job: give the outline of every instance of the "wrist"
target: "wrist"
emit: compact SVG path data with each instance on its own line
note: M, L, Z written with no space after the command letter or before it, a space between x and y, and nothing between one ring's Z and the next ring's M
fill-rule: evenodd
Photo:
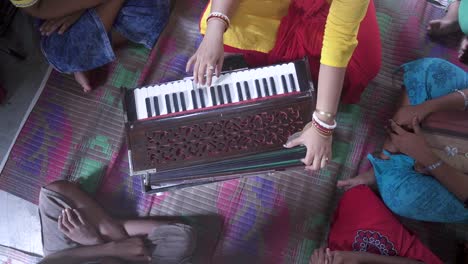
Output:
M424 111L426 115L426 116L434 112L436 112L442 110L441 107L441 106L437 101L433 100L430 100L423 103L422 104Z
M210 19L207 23L207 27L205 37L208 36L214 38L224 39L223 38L223 36L226 28L226 24L222 21L218 19Z
M436 156L436 155L431 152L429 153L425 153L427 154L422 155L416 159L418 162L426 168L436 163L441 160Z

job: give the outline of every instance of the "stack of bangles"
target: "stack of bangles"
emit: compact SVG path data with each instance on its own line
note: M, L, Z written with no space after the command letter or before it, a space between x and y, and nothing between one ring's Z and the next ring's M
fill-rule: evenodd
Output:
M318 115L322 115L327 117L328 118L334 118L334 115L330 113L321 111L320 110L316 110L313 114L312 124L316 130L321 136L326 137L330 137L332 134L337 125L336 121L334 119L332 125L330 125L321 120L318 116Z
M206 20L207 22L207 23L212 19L216 19L222 21L225 25L225 31L229 28L230 24L230 20L227 15L224 14L220 12L213 12L209 14Z

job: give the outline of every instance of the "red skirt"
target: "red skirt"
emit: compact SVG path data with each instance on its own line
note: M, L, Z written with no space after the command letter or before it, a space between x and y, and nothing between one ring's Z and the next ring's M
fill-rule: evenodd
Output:
M325 25L330 5L324 0L307 1L301 0L295 0L291 4L287 14L282 20L278 30L277 39L275 46L268 54L249 50L242 50L225 45L225 51L228 52L244 54L245 59L249 66L255 67L299 59L307 56L309 60L312 77L316 84L317 84ZM371 0L369 6L366 16L361 23L357 38L358 44L347 67L341 101L343 103L355 103L359 102L361 94L367 86L370 81L378 74L381 64L381 47L380 34L378 26L374 4ZM304 13L304 6L307 6L308 13Z
M338 205L333 218L328 240L328 247L333 251L337 250L346 251L360 251L382 255L404 257L433 264L440 264L443 262L427 248L422 243L417 237L404 228L404 227L377 196L366 186L360 185L345 192Z

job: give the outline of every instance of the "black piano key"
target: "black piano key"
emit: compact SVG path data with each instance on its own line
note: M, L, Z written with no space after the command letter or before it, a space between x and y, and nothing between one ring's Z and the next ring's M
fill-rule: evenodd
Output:
M277 95L277 93L275 81L273 77L270 77L270 86L272 89L272 91L273 95Z
M286 93L290 92L290 89L287 83L286 79L284 75L282 75L281 78L284 90L284 93Z
M298 91L296 88L295 82L294 79L293 74L289 74L289 78L291 83L292 91Z
M258 80L255 80L255 84L258 97L259 98L263 97L262 96L260 84Z
M193 105L194 109L198 109L198 106L196 98L196 94L195 90L192 90L191 93Z
M179 105L177 97L177 94L175 93L172 94L174 108L174 112L179 112Z
M215 89L212 85L210 88L211 98L213 105L214 106L218 105L217 104Z
M236 83L238 93L239 101L243 101L244 99L243 100L243 95L241 86L239 82Z
M244 81L244 84L245 92L247 100L250 100L251 98L251 96L249 86L247 81Z
M171 105L170 102L170 98L169 94L166 94L165 97L167 112L168 114L172 113Z
M217 88L218 96L220 104L220 105L224 104L225 101L224 98L222 90L222 86L218 85Z
M147 113L148 117L152 117L152 113L151 108L150 98L146 98L145 100Z
M224 84L226 85L224 86L227 98L227 103L232 103L232 99L230 91L229 86L228 84Z
M264 77L263 79L263 83L264 87L265 97L270 96L269 88L268 87L268 83L266 79Z
M206 106L204 95L204 89L199 89L200 102L201 108L205 108Z
M153 97L153 99L155 110L156 116L159 116L160 114L160 110L158 97L156 96L157 97Z
M184 93L182 92L180 92L179 95L180 98L182 111L187 111L185 99Z

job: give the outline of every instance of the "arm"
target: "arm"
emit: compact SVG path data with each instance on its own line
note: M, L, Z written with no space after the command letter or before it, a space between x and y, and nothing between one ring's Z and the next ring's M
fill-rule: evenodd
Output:
M104 259L109 262L111 258L115 258L122 259L127 261L146 262L150 261L150 256L145 247L143 240L138 237L134 237L123 240L110 242L103 244L91 246L84 246L61 251L48 256L43 261L42 259L41 264L56 264L63 263L66 258L66 263L77 264L87 261L100 260Z
M458 92L453 92L449 94L438 98L427 101L423 103L430 113L441 111L455 110L459 110L461 111L465 110L465 104L463 96ZM467 97L468 95L468 89L464 89L459 91L463 92Z
M39 263L44 264L54 264L62 263L65 258L69 264L77 264L82 263L85 261L90 261L102 258L109 256L109 248L108 244L99 244L101 245L90 246L86 246L74 248L58 252L48 256Z
M52 0L40 0L32 6L23 8L22 9L27 13L34 17L42 19L51 19L66 16L78 11L91 8L112 0L86 0L74 1Z
M317 109L331 113L336 113L337 111L347 65L358 43L357 38L359 27L367 11L369 0L333 0L330 9L326 23L322 50L322 54L318 85ZM332 122L332 120L322 120L326 122Z
M411 157L425 167L427 167L434 164L440 160L431 150L429 146L425 140L420 128L418 118L414 117L412 125L414 129L414 133L409 132L400 127L395 121L391 120L391 126L393 131L390 135L392 142L399 150L401 152ZM468 176L463 173L444 163L430 172L435 178L459 199L464 203L468 198Z
M434 177L444 186L460 200L464 203L468 198L468 175L465 174L457 170L446 163L442 163L442 165L431 171L431 175ZM429 166L441 160L429 149L422 154L418 157L413 157L425 167Z
M223 36L226 28L224 23L218 19L210 19L207 25L206 32L202 42L196 52L187 63L186 71L189 71L193 67L194 82L197 83L211 85L212 74L207 74L207 70L209 66L213 66L218 76L221 71L224 59L224 41ZM211 12L220 12L231 18L238 5L238 0L212 0L211 5ZM206 74L206 80L204 79Z

